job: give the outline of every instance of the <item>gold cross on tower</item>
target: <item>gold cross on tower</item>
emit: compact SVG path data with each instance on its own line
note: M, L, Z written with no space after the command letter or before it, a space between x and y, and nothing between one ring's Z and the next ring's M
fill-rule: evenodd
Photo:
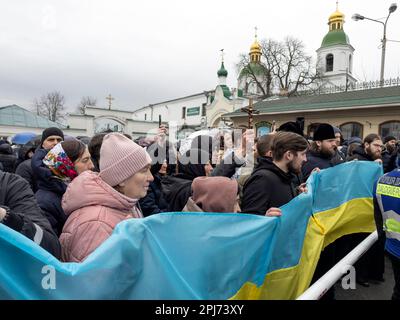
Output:
M110 93L109 96L105 98L105 99L109 101L109 110L111 110L111 104L112 100L115 100L111 95Z

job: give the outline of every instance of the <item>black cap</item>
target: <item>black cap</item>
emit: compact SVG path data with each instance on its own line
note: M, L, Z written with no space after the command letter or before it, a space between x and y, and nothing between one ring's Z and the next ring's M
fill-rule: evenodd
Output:
M41 140L40 145L44 144L43 143L48 137L53 136L60 136L64 141L64 135L61 129L60 129L56 127L49 127L51 128L47 128L43 131Z
M392 136L386 136L384 139L384 144L385 144L390 141L392 140L396 140L397 141L396 137Z
M313 139L315 141L321 141L331 139L336 139L334 129L332 125L325 123L323 123L319 125L314 132Z
M302 130L297 122L289 121L291 122L287 122L281 125L277 130L278 131L290 132L298 134L302 136L304 135Z

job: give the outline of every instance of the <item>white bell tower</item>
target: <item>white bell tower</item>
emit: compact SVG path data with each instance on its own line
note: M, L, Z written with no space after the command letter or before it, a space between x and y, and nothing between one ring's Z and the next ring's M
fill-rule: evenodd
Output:
M317 51L318 57L317 67L319 71L325 86L340 86L345 88L357 82L353 75L353 54L355 49L351 45L348 37L343 28L343 24L345 23L344 16L345 15L338 10L338 1L336 10L329 18L329 31L324 38L320 47Z

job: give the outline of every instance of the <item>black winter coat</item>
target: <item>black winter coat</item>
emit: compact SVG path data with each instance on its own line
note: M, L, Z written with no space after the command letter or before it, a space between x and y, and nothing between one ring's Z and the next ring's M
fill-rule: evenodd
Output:
M66 190L67 186L65 183L53 175L50 169L45 166L42 161L46 155L48 151L44 149L37 149L32 159L31 163L34 176L37 178L38 190L35 195L39 206L45 214L57 236L61 236L62 229L66 221L67 217L64 212L61 205L62 197Z
M359 146L353 151L353 155L347 158L346 161L351 161L356 159L362 161L374 161L365 151L363 145Z
M3 221L5 225L24 235L38 244L54 256L59 259L61 255L61 246L58 238L52 229L48 221L41 211L37 203L33 193L26 181L17 175L9 173L0 172L0 205L9 208L10 212Z
M26 180L27 180L31 187L31 188L35 194L37 190L38 190L36 178L33 172L31 164L31 159L27 159L18 165L17 169L16 169L15 173L19 175Z
M172 176L168 176L163 179L161 183L164 197L168 204L168 212L177 212L182 211L186 204L189 198L192 194L191 185L193 180L198 177L206 175L204 164L198 163L190 163L185 164L178 162L179 173ZM187 152L186 155L187 159L189 159L189 152L195 152L199 150L194 149Z
M243 195L241 203L241 212L261 215L265 215L267 210L272 207L279 207L287 203L297 195L297 192L293 184L294 176L290 173L285 173L270 160L264 157L260 157L258 160L258 164L247 181L244 186Z
M3 171L13 173L15 172L15 169L17 158L18 157L13 154L12 147L7 143L5 143L0 145L0 162L2 163Z
M178 175L164 177L161 182L163 195L165 199L168 204L168 212L178 212L182 211L192 193L191 187L193 179L184 174L176 174Z
M313 151L309 151L307 154L307 162L303 164L302 171L303 181L305 182L311 174L312 170L316 168L318 168L322 170L325 169L335 166L344 162L344 158L343 160L337 151L333 157L327 157L318 152Z
M161 182L163 178L161 178L158 174L154 174L154 181L151 182L146 196L139 200L140 205L142 212L145 217L155 214L168 211L168 204L163 195L162 190Z
M386 173L390 172L396 168L397 168L396 162L397 156L397 151L396 151L391 154L386 150L382 152L382 157L384 173Z

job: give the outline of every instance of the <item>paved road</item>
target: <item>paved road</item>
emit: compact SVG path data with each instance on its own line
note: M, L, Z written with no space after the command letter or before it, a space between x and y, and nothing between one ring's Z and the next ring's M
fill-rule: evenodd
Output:
M394 277L391 263L389 259L385 257L385 275L384 273L385 282L381 283L374 283L370 282L370 287L364 287L356 283L356 290L347 289L349 290L344 290L341 285L341 281L335 285L336 292L335 294L337 300L390 300L393 291L394 283Z

